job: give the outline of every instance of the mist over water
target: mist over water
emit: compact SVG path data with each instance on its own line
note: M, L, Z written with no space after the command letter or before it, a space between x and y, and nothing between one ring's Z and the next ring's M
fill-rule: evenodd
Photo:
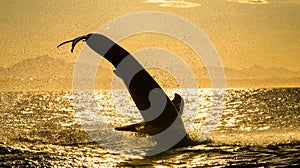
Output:
M80 114L89 116L85 113L78 113L78 111L91 111L91 107L77 107L71 92L1 92L0 97L0 121L1 125L0 132L0 166L24 165L53 166L64 166L68 167L79 166L179 166L217 166L217 167L246 165L251 166L268 166L299 165L300 161L300 112L300 88L278 88L276 89L227 89L225 108L222 113L222 118L208 141L196 146L184 147L170 150L158 155L148 158L132 153L124 154L112 147L116 140L112 138L115 132L102 138L110 140L109 144L105 141L96 143L85 131L80 123ZM142 119L130 98L126 96L127 92L121 91L110 92L103 90L95 93L95 99L91 100L83 99L87 95L79 94L74 96L82 97L82 101L91 101L96 114L105 120L99 120L99 125L104 121L114 127L138 122ZM180 93L185 100L185 109L183 119L190 136L198 140L205 120L211 107L210 103L214 95L212 89L185 89ZM166 91L171 99L179 90L171 89ZM123 133L127 136L134 137L138 135ZM84 120L89 124L95 120ZM130 148L136 144L126 144ZM120 95L120 99L115 98Z

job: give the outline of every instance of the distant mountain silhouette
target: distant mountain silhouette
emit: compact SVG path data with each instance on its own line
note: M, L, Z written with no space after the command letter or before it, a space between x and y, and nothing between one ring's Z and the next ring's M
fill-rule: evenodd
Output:
M2 91L16 91L45 90L71 90L73 74L75 63L69 63L60 59L55 59L46 55L34 58L26 59L8 68L0 67L0 86ZM265 68L261 66L253 66L251 67L240 70L225 67L224 69L226 77L227 87L269 87L276 86L274 87L287 86L300 86L300 72L291 71L284 68L277 67ZM101 67L98 71L96 78L96 87L101 88L106 88L111 86L111 80L113 76L112 72L112 68ZM174 84L174 79L166 80L166 78L160 79L163 75L165 78L165 73L154 70L153 75L156 80L164 87L173 87L177 85L167 84L173 82ZM204 76L198 76L199 83L200 87L210 87L210 80L205 78ZM80 66L90 66L84 63ZM200 70L206 72L205 67ZM184 78L186 74L179 74ZM216 68L216 71L221 70Z
M62 60L52 58L46 55L34 58L26 59L6 69L8 77L21 78L33 77L36 78L43 78L60 77L64 77L72 75L72 71L70 71L70 67L72 70L73 65Z
M8 68L0 68L0 82L1 90L10 91L21 91L23 90L28 91L35 90L39 91L54 90L71 90L72 86L72 82L75 63L69 63L63 60L59 59L55 59L46 55L38 57L34 58L26 59ZM89 65L83 62L80 66L84 67ZM109 81L109 78L106 78L106 81ZM101 73L97 73L98 77ZM103 74L101 79L103 80Z
M225 68L226 76L227 78L234 79L257 79L276 78L295 78L300 77L300 72L291 71L287 69L280 67L281 68L273 67L269 68L265 68L261 66L255 65L257 66L254 66L240 70L238 70L230 68Z

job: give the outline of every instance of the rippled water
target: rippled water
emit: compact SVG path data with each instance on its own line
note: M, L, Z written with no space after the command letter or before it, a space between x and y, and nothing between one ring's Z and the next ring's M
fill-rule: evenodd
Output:
M109 132L100 126L103 121L115 127L141 121L141 117L126 93L122 91L111 92L107 91L96 92L93 99L87 101L86 94L73 95L67 92L9 92L1 93L0 110L0 121L1 125L0 132L0 166L59 166L70 167L79 166L90 167L105 166L109 167L120 166L149 166L202 167L251 166L261 166L265 167L282 166L300 166L300 88L286 88L284 89L230 89L226 91L225 106L219 123L213 133L206 142L196 146L185 147L169 150L161 154L150 157L145 157L132 153L124 154L121 150L117 150L119 146L113 143L120 141L114 138L115 132ZM204 89L186 89L181 94L185 100L185 110L183 116L187 130L195 140L199 139L203 125L211 126L204 122L210 110L217 106L211 107L212 99L217 97L214 90ZM99 119L99 127L90 127L97 131L104 132L106 136L100 141L95 142L95 138L90 136L91 130L87 131L86 124L95 123L95 119ZM167 94L171 97L179 90L168 90ZM125 144L121 147L133 148L136 144ZM90 113L86 112L92 112L96 114L91 121ZM82 102L88 102L90 106L83 106ZM136 137L134 134L126 134L127 137ZM81 97L81 103L77 102Z

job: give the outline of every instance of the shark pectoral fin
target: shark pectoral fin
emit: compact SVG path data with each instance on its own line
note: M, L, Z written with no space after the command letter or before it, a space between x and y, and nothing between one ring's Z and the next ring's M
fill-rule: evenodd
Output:
M134 132L138 132L139 128L143 126L144 124L144 122L140 122L142 123L137 123L125 126L120 127L116 127L115 130L120 131L127 131Z
M176 109L180 115L182 114L184 106L184 100L183 99L179 94L175 93L174 99L172 101L173 104Z

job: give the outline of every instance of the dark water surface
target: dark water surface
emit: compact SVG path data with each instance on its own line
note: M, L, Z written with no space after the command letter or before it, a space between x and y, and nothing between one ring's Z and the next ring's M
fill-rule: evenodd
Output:
M261 167L271 167L300 166L300 88L280 88L276 89L227 89L225 108L222 113L222 117L214 132L205 143L195 146L173 149L151 157L144 157L132 154L125 154L112 147L104 147L100 142L96 143L93 138L88 135L81 125L82 121L78 119L89 107L77 107L71 94L67 92L10 92L0 93L0 166L22 166L95 167L104 166L108 167L123 166L210 167L244 166ZM113 126L118 126L133 123L142 119L133 105L121 96L117 99L109 92L102 91L96 93L95 104L99 113L104 118ZM199 138L199 131L209 108L210 98L214 96L209 89L200 89L199 94L192 92L185 93L185 103L198 102L199 106L187 106L187 112L184 117L186 122L194 122L194 126L188 129L192 137ZM177 90L169 90L168 94L172 95ZM196 112L196 115L189 115L189 111ZM116 107L124 113L117 112ZM111 140L113 146L114 139ZM109 133L106 138L110 137Z

